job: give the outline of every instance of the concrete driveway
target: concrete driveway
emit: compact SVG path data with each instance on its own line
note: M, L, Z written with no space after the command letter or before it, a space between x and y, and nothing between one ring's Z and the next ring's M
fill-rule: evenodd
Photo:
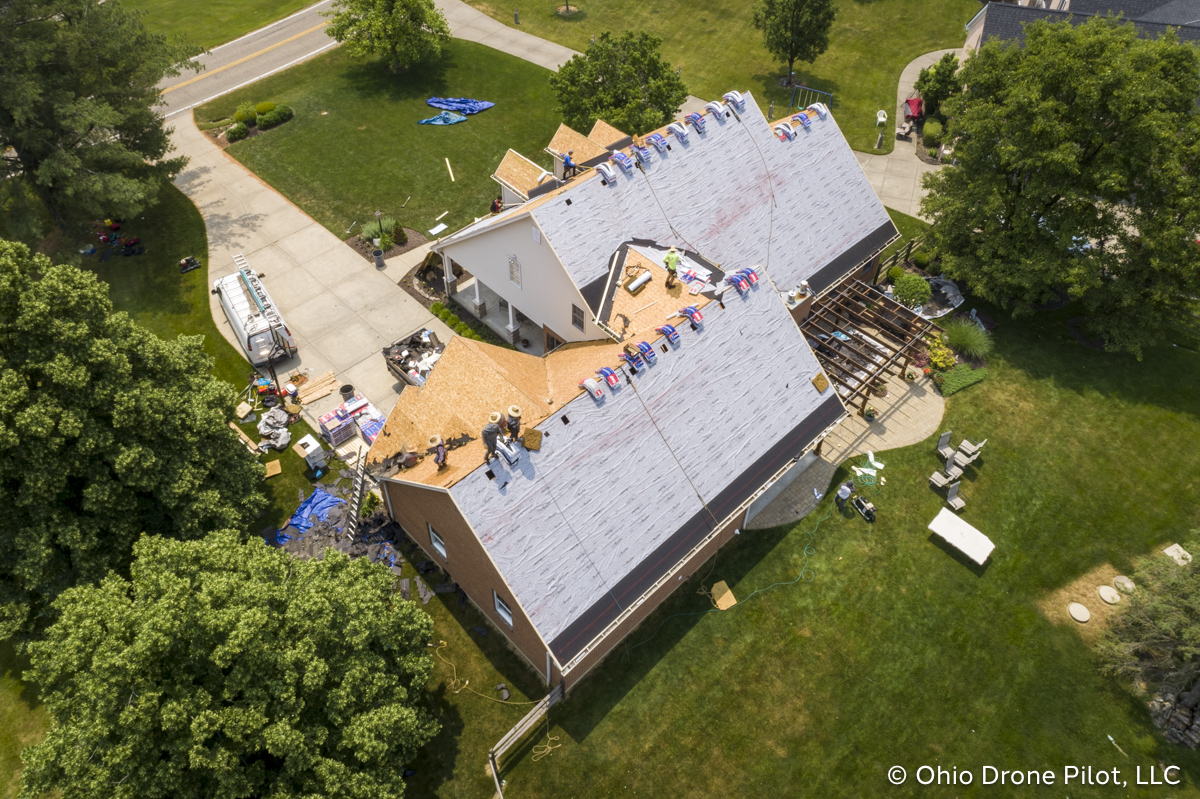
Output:
M280 364L276 370L311 369L313 377L331 369L342 383L351 383L385 414L393 408L402 387L387 370L380 349L421 327L432 327L445 342L452 332L395 283L395 279L378 269L223 152L197 129L188 114L172 119L175 149L190 158L188 167L175 181L197 206L206 221L209 241L209 278L211 282L234 271L233 255L240 252L259 274L299 343L299 357ZM209 295L213 315L223 335L237 347L233 332L215 295ZM308 407L317 415L338 404L341 400L333 395Z

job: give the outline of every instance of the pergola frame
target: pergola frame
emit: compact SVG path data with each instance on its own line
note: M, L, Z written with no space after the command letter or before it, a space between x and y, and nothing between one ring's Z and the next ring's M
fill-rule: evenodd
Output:
M871 390L882 378L890 374L902 379L911 362L914 350L927 335L944 333L940 327L886 296L878 289L859 280L846 280L815 300L808 316L799 326L829 378L849 392L841 398L848 408L859 403L858 414L863 415L868 405ZM849 342L836 339L835 331L849 336Z

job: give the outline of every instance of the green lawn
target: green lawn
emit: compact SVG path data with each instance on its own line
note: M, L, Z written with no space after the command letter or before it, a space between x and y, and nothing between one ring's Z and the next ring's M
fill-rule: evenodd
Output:
M899 239L883 251L881 257L884 261L896 252L905 248L910 240L920 240L931 225L921 220L890 208L885 208L900 235Z
M726 579L739 599L774 582L793 580L803 566L808 531L815 529L814 582L774 588L727 612L668 618L710 606L687 584L629 639L630 655L611 657L554 713L560 748L549 758L517 760L505 773L513 796L820 796L825 797L1018 795L1010 789L979 786L981 767L1058 769L1061 780L1053 789L1019 789L1021 796L1165 795L1134 787L1131 768L1162 763L1181 765L1185 780L1170 796L1200 796L1200 756L1156 736L1145 709L1113 681L1099 676L1093 654L1074 629L1052 625L1038 611L1036 601L1105 561L1128 573L1135 557L1178 539L1200 524L1200 385L1196 353L1167 347L1148 351L1144 363L1084 349L1065 332L1071 307L1015 323L994 308L987 311L1001 321L987 381L949 399L943 428L990 442L963 482L964 516L998 546L987 568L974 567L932 538L926 526L943 505L926 480L938 464L931 441L883 454L888 484L870 496L880 510L876 525L831 513L829 500L794 528L745 533L717 556L708 584ZM1063 765L1122 767L1131 783L1127 791L1061 784ZM914 771L922 764L975 771L973 788L915 786ZM903 789L888 786L886 770L898 763L911 775ZM1111 745L1108 734L1131 756L1127 760Z
M205 48L211 48L230 41L311 5L313 0L257 0L253 4L234 0L210 0L201 6L189 0L123 0L126 7L144 12L143 22L150 31L173 37L179 35Z
M521 30L584 51L592 35L605 31L646 31L664 39L663 52L669 62L682 67L682 75L691 93L711 101L732 89L753 91L765 113L773 99L780 117L792 94L776 85L786 68L768 56L751 21L753 3L742 0L662 0L651 4L629 0L583 0L581 12L565 19L557 16L554 2L532 7L520 6ZM890 152L894 145L891 123L900 73L915 57L935 50L961 47L965 39L964 25L980 8L974 0L852 0L840 3L828 50L812 64L796 64L797 82L834 94L833 112L853 149L873 152L879 129L875 127L875 111L885 109L890 115L881 152ZM487 0L468 0L472 5L508 25L513 25L513 8Z
M340 238L357 221L360 225L380 209L409 227L423 232L443 222L452 231L487 213L490 201L499 191L490 177L509 147L548 168L551 160L543 151L558 125L546 70L482 46L457 40L446 46L444 59L399 76L390 74L378 60L359 61L338 49L196 109L198 123L230 116L240 102L269 100L295 107L296 117L281 127L231 146L227 151ZM454 126L421 126L416 123L439 112L424 103L430 96L461 96L493 101L496 106ZM453 173L453 182L445 162L448 157Z

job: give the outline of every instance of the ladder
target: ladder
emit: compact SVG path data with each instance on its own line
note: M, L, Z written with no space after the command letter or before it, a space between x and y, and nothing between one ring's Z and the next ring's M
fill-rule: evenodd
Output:
M346 527L346 532L350 540L354 541L359 527L362 501L367 489L366 457L360 456L353 481L348 508L348 519Z
M250 267L243 254L238 253L233 256L235 265L247 286L260 311L272 326L282 326L282 320L277 310L269 298L265 288L258 276Z

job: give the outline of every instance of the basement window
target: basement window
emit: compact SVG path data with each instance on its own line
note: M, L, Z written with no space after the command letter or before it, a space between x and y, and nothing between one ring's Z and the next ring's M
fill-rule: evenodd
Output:
M495 609L497 613L510 629L513 628L513 617L510 607L493 591Z
M436 532L432 526L427 523L428 530L432 547L443 559L448 559L444 540Z
M572 304L571 308L572 324L581 331L584 330L584 313L582 309Z

